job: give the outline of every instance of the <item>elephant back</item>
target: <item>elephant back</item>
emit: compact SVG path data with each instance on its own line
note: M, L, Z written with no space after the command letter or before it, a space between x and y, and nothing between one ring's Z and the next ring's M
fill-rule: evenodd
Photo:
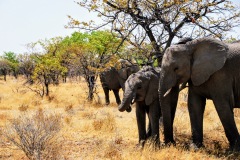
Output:
M139 69L139 72L146 73L146 72L150 72L157 75L159 77L160 76L161 68L159 67L145 66L144 65L140 71Z
M121 87L121 86L118 79L118 74L117 70L113 67L109 67L111 68L104 69L106 70L100 73L100 81L102 85L103 88L108 88L109 90L120 89Z

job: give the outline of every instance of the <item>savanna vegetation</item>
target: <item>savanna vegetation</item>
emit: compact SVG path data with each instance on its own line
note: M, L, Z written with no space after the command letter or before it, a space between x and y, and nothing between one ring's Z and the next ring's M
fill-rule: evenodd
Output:
M161 66L161 59L167 47L176 42L179 38L186 37L197 38L205 36L210 36L226 41L236 40L238 35L229 34L229 31L240 24L239 18L240 12L239 8L230 1L218 0L202 1L198 0L190 1L172 1L148 0L144 1L132 0L93 0L85 0L77 2L78 5L98 14L99 18L103 20L101 24L96 24L92 21L88 22L81 22L70 16L67 28L78 28L81 32L75 32L71 35L66 37L55 37L51 39L41 40L27 44L28 53L17 54L10 51L2 53L0 60L0 86L1 90L0 97L0 159L185 159L238 159L240 155L224 152L229 147L224 133L223 128L211 101L208 101L204 117L204 148L198 151L191 151L189 147L191 136L190 122L187 107L187 89L183 90L180 94L174 125L174 132L176 139L176 146L162 146L159 150L153 149L150 143L141 150L136 147L138 140L137 126L134 109L129 113L122 113L118 111L113 94L110 94L111 102L108 106L104 105L104 94L99 81L99 73L108 67L116 65L118 59L124 58L142 65L146 64ZM235 122L240 130L240 110L235 109ZM162 128L160 128L161 142L163 142Z
M17 80L13 77L9 77L8 81L4 81L2 76L0 83L2 91L0 95L0 112L1 140L0 155L1 159L28 159L25 153L31 152L16 145L13 140L26 147L31 146L34 148L28 147L35 152L31 157L36 160L39 155L43 159L185 159L237 159L238 155L224 153L228 146L227 141L224 133L223 128L211 101L208 101L204 117L204 142L205 148L196 152L188 149L191 137L190 124L186 101L187 95L185 90L181 92L176 114L176 118L174 124L174 130L177 146L163 147L159 150L155 150L148 144L143 150L139 150L136 146L138 142L138 135L134 107L132 112L128 113L124 112L118 112L117 105L114 100L114 95L110 93L111 102L109 106L104 106L104 94L101 88L99 81L97 80L98 97L91 102L88 101L86 92L88 88L84 78L76 79L70 79L65 83L60 83L58 86L51 84L50 96L46 97L38 96L35 92L31 91L25 83L25 78L19 77ZM240 127L240 114L238 108L235 111L235 119L239 129ZM163 142L162 127L160 131L161 135L161 142ZM27 137L23 140L19 137Z

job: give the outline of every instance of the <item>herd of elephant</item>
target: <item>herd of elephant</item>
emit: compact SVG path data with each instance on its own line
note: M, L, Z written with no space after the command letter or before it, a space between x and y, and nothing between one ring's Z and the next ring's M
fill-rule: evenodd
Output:
M159 120L162 115L163 120L164 134L164 144L175 144L173 133L173 125L180 87L180 85L186 86L188 83L188 109L190 118L192 137L192 143L190 146L196 149L203 147L203 117L206 104L206 99L211 99L213 102L224 129L227 138L229 142L229 150L240 152L240 138L234 118L233 108L240 108L240 41L229 43L225 43L217 39L205 37L193 40L189 39L171 46L167 49L163 56L161 67L157 67L145 66L140 69L136 66L125 60L121 60L123 67L119 70L112 68L101 74L100 78L106 97L106 103L109 104L109 90L113 90L116 97L116 101L119 105L118 110L122 112L125 111L131 112L131 104L136 103L136 114L139 138L139 145L143 147L145 143L148 139L157 146L160 146L159 133ZM121 87L124 92L123 98L121 103L118 92ZM146 131L146 114L150 120Z

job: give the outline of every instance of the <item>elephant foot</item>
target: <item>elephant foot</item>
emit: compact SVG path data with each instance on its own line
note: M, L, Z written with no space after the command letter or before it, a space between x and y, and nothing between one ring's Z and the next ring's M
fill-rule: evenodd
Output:
M136 145L136 149L141 150L143 149L146 141L144 140L140 140L138 144Z
M153 149L156 150L160 149L161 144L160 141L161 140L155 140L156 141L152 142L153 144Z
M176 144L176 143L173 138L165 138L164 143L165 146L171 146L171 145L175 146Z
M229 145L231 146L226 150L226 152L230 152L234 153L235 152L239 152L240 154L240 139L238 139L238 141L237 139L233 145Z
M119 101L115 102L119 105L121 104L121 101Z
M175 146L176 146L176 142L174 141L170 141L166 142L166 141L161 145L166 147Z
M132 110L131 106L130 108L129 106L126 110L127 112L131 112Z
M194 142L190 143L189 148L190 151L194 151L194 152L198 151L203 148L204 148L204 145L201 143L192 143Z

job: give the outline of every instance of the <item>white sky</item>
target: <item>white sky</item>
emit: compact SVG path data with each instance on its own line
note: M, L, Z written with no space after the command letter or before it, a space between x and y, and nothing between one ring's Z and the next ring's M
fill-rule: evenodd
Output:
M75 30L71 29L65 29L63 25L67 25L69 20L67 15L71 15L73 17L83 21L88 21L89 19L93 19L92 12L90 15L87 10L83 9L77 4L72 0L0 0L0 55L2 55L4 51L12 51L16 53L22 53L27 51L27 48L24 46L28 43L35 42L41 39L52 38L58 36L63 36L70 35Z
M98 19L93 14L82 8L73 1L75 0L0 0L0 55L2 55L4 51L12 51L16 53L23 53L27 51L27 48L24 46L28 43L35 42L41 39L50 38L58 36L66 36L71 34L75 30L69 29L65 29L63 25L67 25L68 21L67 15L71 15L72 17L77 19L81 21L87 21L91 19ZM232 0L235 2L239 2L239 0Z

